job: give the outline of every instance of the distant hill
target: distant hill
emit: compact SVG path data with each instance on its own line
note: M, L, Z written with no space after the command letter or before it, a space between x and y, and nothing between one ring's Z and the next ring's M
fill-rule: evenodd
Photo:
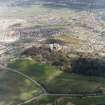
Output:
M41 4L45 6L53 7L57 6L58 7L66 7L72 9L70 8L75 9L105 9L105 0L7 0L3 1L5 0L0 0L0 6L4 5L9 6L23 6L21 7L28 6L37 4Z

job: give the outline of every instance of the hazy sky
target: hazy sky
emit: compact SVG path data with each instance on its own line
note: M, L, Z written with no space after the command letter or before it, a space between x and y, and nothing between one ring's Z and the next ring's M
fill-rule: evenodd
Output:
M36 11L34 12L39 11L37 12L42 11L43 13L44 9L49 9L47 8L54 9L54 8L59 9L66 8L71 10L72 9L84 10L91 9L105 9L105 0L0 0L0 16L3 15L11 14L14 15L15 13L18 14L24 14L22 13L26 12L27 15L27 12L26 11L28 11L32 13L33 15L33 11ZM34 8L30 9L30 8L34 6ZM18 13L15 12L19 11L18 12Z
M56 5L60 6L61 4L61 6L64 5L68 7L71 7L73 5L75 8L77 5L77 8L80 8L80 6L83 7L91 5L94 7L92 8L105 8L105 0L0 0L0 6L3 6L1 7L6 6L28 6L36 4L39 2L39 3L46 4L50 3L50 6L52 3L53 6Z

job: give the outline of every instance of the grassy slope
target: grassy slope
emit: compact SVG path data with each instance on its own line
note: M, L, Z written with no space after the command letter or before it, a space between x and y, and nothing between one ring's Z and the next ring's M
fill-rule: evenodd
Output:
M45 85L46 88L51 92L60 93L77 92L93 92L97 90L99 89L97 88L103 88L104 91L105 87L105 80L104 78L90 77L89 75L89 77L77 75L75 74L71 74L63 72L57 69L56 68L49 65L43 64L38 64L33 61L29 60L17 60L12 63L8 65L12 68L14 68L26 74L32 78L38 81L44 85ZM66 85L67 84L69 85Z
M36 85L32 82L29 80L16 73L10 71L6 71L2 77L0 79L0 98L1 96L0 101L0 105L14 105L18 103L23 102L31 98L40 94L42 90ZM1 99L2 97L2 101Z
M57 105L104 105L105 103L105 97L85 97L81 98L77 97L42 97L41 99L34 101L30 103L24 105L46 105L51 104L51 105L55 103L56 101Z
M49 92L58 93L65 93L82 92L92 92L96 91L101 88L103 88L103 92L105 88L105 80L104 78L92 77L87 77L74 74L71 74L65 73L59 70L54 67L44 64L38 64L31 60L26 60L26 59L24 60L17 60L9 64L9 67L16 69L26 74L32 78L38 81L46 87ZM76 104L74 105L96 105L96 103L99 103L104 102L105 97L92 97L82 98L82 99L77 97L77 98L75 97L71 98L73 97L66 98L62 97L64 102L62 102L58 105L66 105L66 103L70 101L74 103ZM41 105L40 103L41 102L43 102L43 105L48 105L46 104L44 104L44 102L47 103L46 100L49 101L53 102L55 99L53 101L53 98L50 99L50 97L45 97L41 99L43 100L38 101L38 105ZM58 98L56 98L56 99L60 99ZM29 105L28 103L27 105ZM33 105L32 103L31 105ZM65 104L62 104L63 103Z

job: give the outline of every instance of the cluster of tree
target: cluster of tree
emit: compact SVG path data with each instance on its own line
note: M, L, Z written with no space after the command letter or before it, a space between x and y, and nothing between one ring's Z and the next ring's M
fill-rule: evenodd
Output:
M53 65L57 67L62 70L68 70L69 68L69 71L71 67L70 66L70 59L68 59L68 57L64 54L62 53L64 52L58 51L54 51L47 47L42 47L44 46L40 47L33 47L28 49L22 53L22 55L31 56L33 60L34 58L36 62L37 61L39 63L43 63Z
M81 56L81 55L77 58L68 57L68 55L66 55L62 52L56 51L52 51L50 48L46 47L33 47L27 50L22 53L23 55L30 56L38 62L40 63L44 63L56 66L57 67L62 70L67 71L65 72L75 73L83 75L96 76L105 76L105 61L104 59L96 58L98 57L93 58L95 57L90 57L90 54L88 58L88 56L83 56L85 55Z
M95 76L105 76L105 61L101 59L95 58L96 59L92 58L81 58L77 59L77 60L73 62L72 70L75 74L76 73L84 75Z

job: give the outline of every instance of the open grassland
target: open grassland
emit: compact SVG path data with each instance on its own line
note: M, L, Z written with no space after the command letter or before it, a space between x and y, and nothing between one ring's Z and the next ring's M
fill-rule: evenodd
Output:
M33 102L25 104L26 105L49 105L47 104L52 105L54 104L59 105L104 105L105 103L105 97L103 96L101 97L85 97L81 98L77 97L41 97L40 99L36 100L33 101Z
M1 96L0 101L0 105L15 105L19 103L23 102L31 98L41 94L42 92L42 90L38 86L28 79L24 77L17 73L9 71L6 71L0 79L0 84L1 82L0 87L0 98Z
M80 40L80 39L75 37L71 35L68 34L70 33L66 33L63 35L58 36L60 35L56 36L55 35L55 39L58 39L65 42L65 43L69 45L72 44L75 46L79 46L81 44L82 40Z
M102 89L104 93L105 87L105 79L100 77L100 78L92 76L82 76L80 75L67 73L59 70L52 66L44 64L38 64L33 61L29 60L17 60L13 62L14 63L9 64L10 67L16 69L32 78L38 81L45 86L48 91L52 93L70 93L81 92L79 93L84 92L94 92L99 90Z

